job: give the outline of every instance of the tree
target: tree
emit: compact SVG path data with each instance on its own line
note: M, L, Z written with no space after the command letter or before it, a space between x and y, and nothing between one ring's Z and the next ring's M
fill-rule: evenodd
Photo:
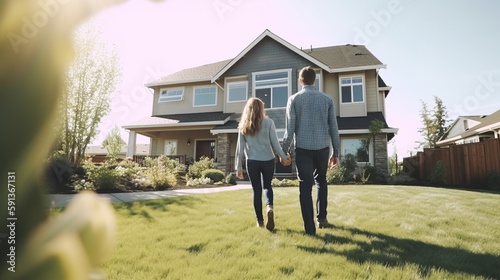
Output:
M428 109L428 106L425 102L421 101L422 105L422 108L420 112L421 120L422 118L423 127L418 130L424 138L424 142L419 142L419 147L426 147L431 148L435 147L437 142L444 134L447 129L447 124L449 121L447 112L442 100L438 97L434 96L435 105L432 111Z
M108 157L115 159L117 155L120 151L122 146L126 144L126 143L121 137L120 133L119 128L115 126L107 135L105 139L102 144L102 146L106 148Z
M95 137L98 133L98 126L101 120L110 111L110 98L121 72L119 68L116 54L103 46L96 38L98 38L95 30L90 27L86 26L76 33L75 40L75 48L76 56L73 62L70 66L66 76L66 87L60 105L62 119L62 123L60 135L60 145L68 161L73 164L78 165L82 160L87 146Z

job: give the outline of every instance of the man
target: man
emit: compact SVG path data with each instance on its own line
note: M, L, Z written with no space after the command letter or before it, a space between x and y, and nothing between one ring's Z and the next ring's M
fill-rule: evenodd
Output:
M316 235L316 226L314 222L314 212L312 200L312 187L315 183L317 187L316 215L318 228L331 227L327 219L327 206L328 192L326 180L326 174L328 167L334 167L338 162L340 143L334 103L331 97L315 89L314 84L317 73L310 67L304 67L299 74L299 81L303 89L289 97L286 109L286 129L283 142L283 149L284 153L288 153L292 142L295 138L295 157L300 189L300 204L304 223L305 233L311 235ZM330 146L334 148L330 157Z

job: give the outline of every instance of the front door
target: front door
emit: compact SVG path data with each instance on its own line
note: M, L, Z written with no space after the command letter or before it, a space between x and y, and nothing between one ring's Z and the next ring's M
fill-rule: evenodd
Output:
M202 156L205 156L209 158L215 158L215 140L199 140L197 141L196 142L196 161L199 161Z

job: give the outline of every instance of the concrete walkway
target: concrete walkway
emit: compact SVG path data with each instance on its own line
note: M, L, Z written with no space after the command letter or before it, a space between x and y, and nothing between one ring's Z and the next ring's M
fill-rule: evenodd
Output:
M237 185L225 187L204 188L194 189L183 189L159 191L134 192L126 193L113 193L99 194L99 196L113 203L118 202L130 202L144 200L150 200L181 196L199 194L204 194L245 189L251 189L251 186L249 182L238 182ZM50 194L46 196L50 205L54 207L63 207L67 205L76 194Z

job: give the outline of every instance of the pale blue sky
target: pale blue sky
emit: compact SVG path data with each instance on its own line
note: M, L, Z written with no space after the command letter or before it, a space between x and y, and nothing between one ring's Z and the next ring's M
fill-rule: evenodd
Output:
M490 0L475 1L427 0L357 0L343 1L321 0L168 0L158 3L140 0L135 0L107 9L96 16L91 20L102 29L106 41L115 45L123 68L123 77L113 100L113 109L101 128L102 132L93 144L99 144L113 125L121 126L141 118L151 115L152 94L142 85L149 81L189 67L193 67L234 57L267 29L296 46L305 48L349 44L363 44L388 67L379 73L392 89L386 101L387 108L386 115L388 125L400 129L394 140L399 157L408 156L422 138L417 131L421 124L419 114L422 100L432 107L434 94L442 99L452 119L459 115L491 114L500 108L500 12L500 1ZM394 147L392 143L389 149L389 155L393 155ZM139 142L146 143L146 138L138 138ZM123 139L128 140L127 134L123 131Z

